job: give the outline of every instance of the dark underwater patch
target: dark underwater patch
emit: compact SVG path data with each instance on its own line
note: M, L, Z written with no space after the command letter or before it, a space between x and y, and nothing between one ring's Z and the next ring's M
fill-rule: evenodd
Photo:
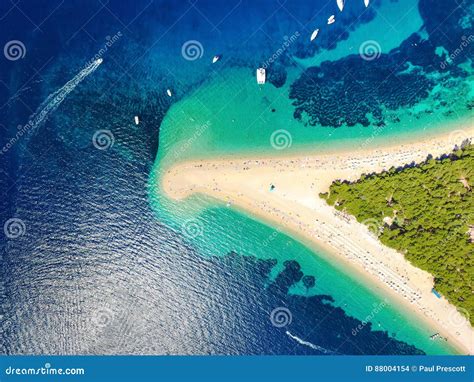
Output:
M318 282L316 277L304 275L298 261L286 261L283 269L269 285L265 287L268 282L271 270L276 264L275 260L261 260L251 256L242 256L234 252L222 258L214 258L213 262L217 261L221 262L223 268L239 266L239 274L250 274L254 275L247 282L251 285L251 289L260 296L259 304L263 307L264 315L255 311L254 325L262 325L266 333L261 339L263 345L274 336L280 337L279 341L269 344L274 354L320 354L318 350L299 345L290 338L286 341L281 340L287 330L301 337L306 341L316 344L334 354L425 354L413 346L398 340L388 333L381 330L374 330L372 322L363 322L347 315L344 310L331 304L335 300L329 295L298 295L290 293L290 289L301 282L309 291ZM278 307L285 307L291 313L291 323L282 327L274 327L271 322L269 312ZM236 272L229 270L230 273Z
M309 68L291 85L290 96L295 107L294 117L308 125L313 126L318 124L337 128L344 124L351 126L358 124L369 126L371 122L382 126L385 122L383 111L412 106L426 98L437 83L447 86L449 81L457 77L463 77L467 74L457 66L473 54L473 44L466 42L470 39L465 29L461 26L463 18L469 17L469 10L457 1L436 2L432 0L422 0L419 5L420 13L423 19L425 31L429 37L425 40L418 34L413 34L396 49L373 60L365 60L358 55L352 55L333 62L324 62L318 67ZM443 46L450 54L437 54L436 49ZM430 74L436 73L444 74L434 80ZM448 55L456 55L455 60L450 59Z

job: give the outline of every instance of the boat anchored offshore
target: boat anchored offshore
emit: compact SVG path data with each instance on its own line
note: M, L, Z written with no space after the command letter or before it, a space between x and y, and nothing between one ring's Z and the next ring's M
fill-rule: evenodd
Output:
M134 119L135 124L138 125L139 123L139 117L137 116L135 116Z
M313 41L317 36L319 32L319 29L315 29L312 34L310 38L310 41Z
M368 7L369 5L369 1L371 0L364 0L365 7Z
M345 1L343 0L337 0L337 5L340 11L342 12L345 4Z
M266 72L264 68L258 68L256 72L257 79L257 83L260 84L265 84L266 78Z
M329 25L334 23L335 21L335 15L331 15L328 19L328 20L327 24Z
M220 61L221 55L215 55L212 60L212 62L213 64L217 62L219 59Z

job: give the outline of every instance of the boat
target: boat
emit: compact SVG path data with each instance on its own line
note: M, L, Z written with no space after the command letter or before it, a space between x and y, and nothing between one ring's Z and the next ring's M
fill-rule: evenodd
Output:
M331 15L328 19L328 20L327 24L329 25L335 22L335 15Z
M258 68L256 72L257 79L257 83L260 84L265 84L266 78L266 72L264 68Z
M370 0L364 0L365 7L368 7L369 3Z
M135 124L138 125L139 123L139 117L137 116L135 116L134 119Z
M319 32L319 29L315 29L312 34L310 38L310 41L313 41L317 36Z
M168 96L171 97L172 95L172 93L170 89L166 89L168 90L166 91Z
M212 62L213 64L217 62L219 59L220 61L221 55L215 55L212 60Z
M337 5L340 11L342 12L345 4L345 1L343 0L337 0Z
M440 337L440 334L438 333L436 333L430 336L431 341L432 340L434 340Z

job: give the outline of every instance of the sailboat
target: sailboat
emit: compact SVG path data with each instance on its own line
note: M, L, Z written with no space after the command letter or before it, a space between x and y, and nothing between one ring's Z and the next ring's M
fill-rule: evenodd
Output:
M337 0L337 5L340 11L342 12L344 7L345 2L343 1L345 0ZM366 1L368 0L364 0Z

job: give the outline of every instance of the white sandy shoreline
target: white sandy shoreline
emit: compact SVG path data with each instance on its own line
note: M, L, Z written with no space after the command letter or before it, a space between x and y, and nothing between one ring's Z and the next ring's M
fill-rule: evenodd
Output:
M424 160L430 154L436 157L451 151L455 144L460 144L463 138L474 138L474 127L466 126L454 133L446 134L413 143L402 143L392 147L353 150L349 152L336 151L319 155L305 155L301 153L287 157L229 158L214 160L195 160L174 165L166 170L160 185L168 196L175 199L182 199L194 193L201 193L233 205L289 232L296 235L306 243L316 248L323 248L330 254L327 259L343 264L367 279L383 293L398 301L403 307L423 320L436 332L447 338L449 344L465 354L473 354L474 331L467 320L445 299L438 299L431 292L433 276L413 266L399 253L381 244L367 228L351 217L345 216L326 204L318 195L328 190L331 183L336 179L357 180L362 173L369 173ZM271 184L275 185L274 191L269 190Z

